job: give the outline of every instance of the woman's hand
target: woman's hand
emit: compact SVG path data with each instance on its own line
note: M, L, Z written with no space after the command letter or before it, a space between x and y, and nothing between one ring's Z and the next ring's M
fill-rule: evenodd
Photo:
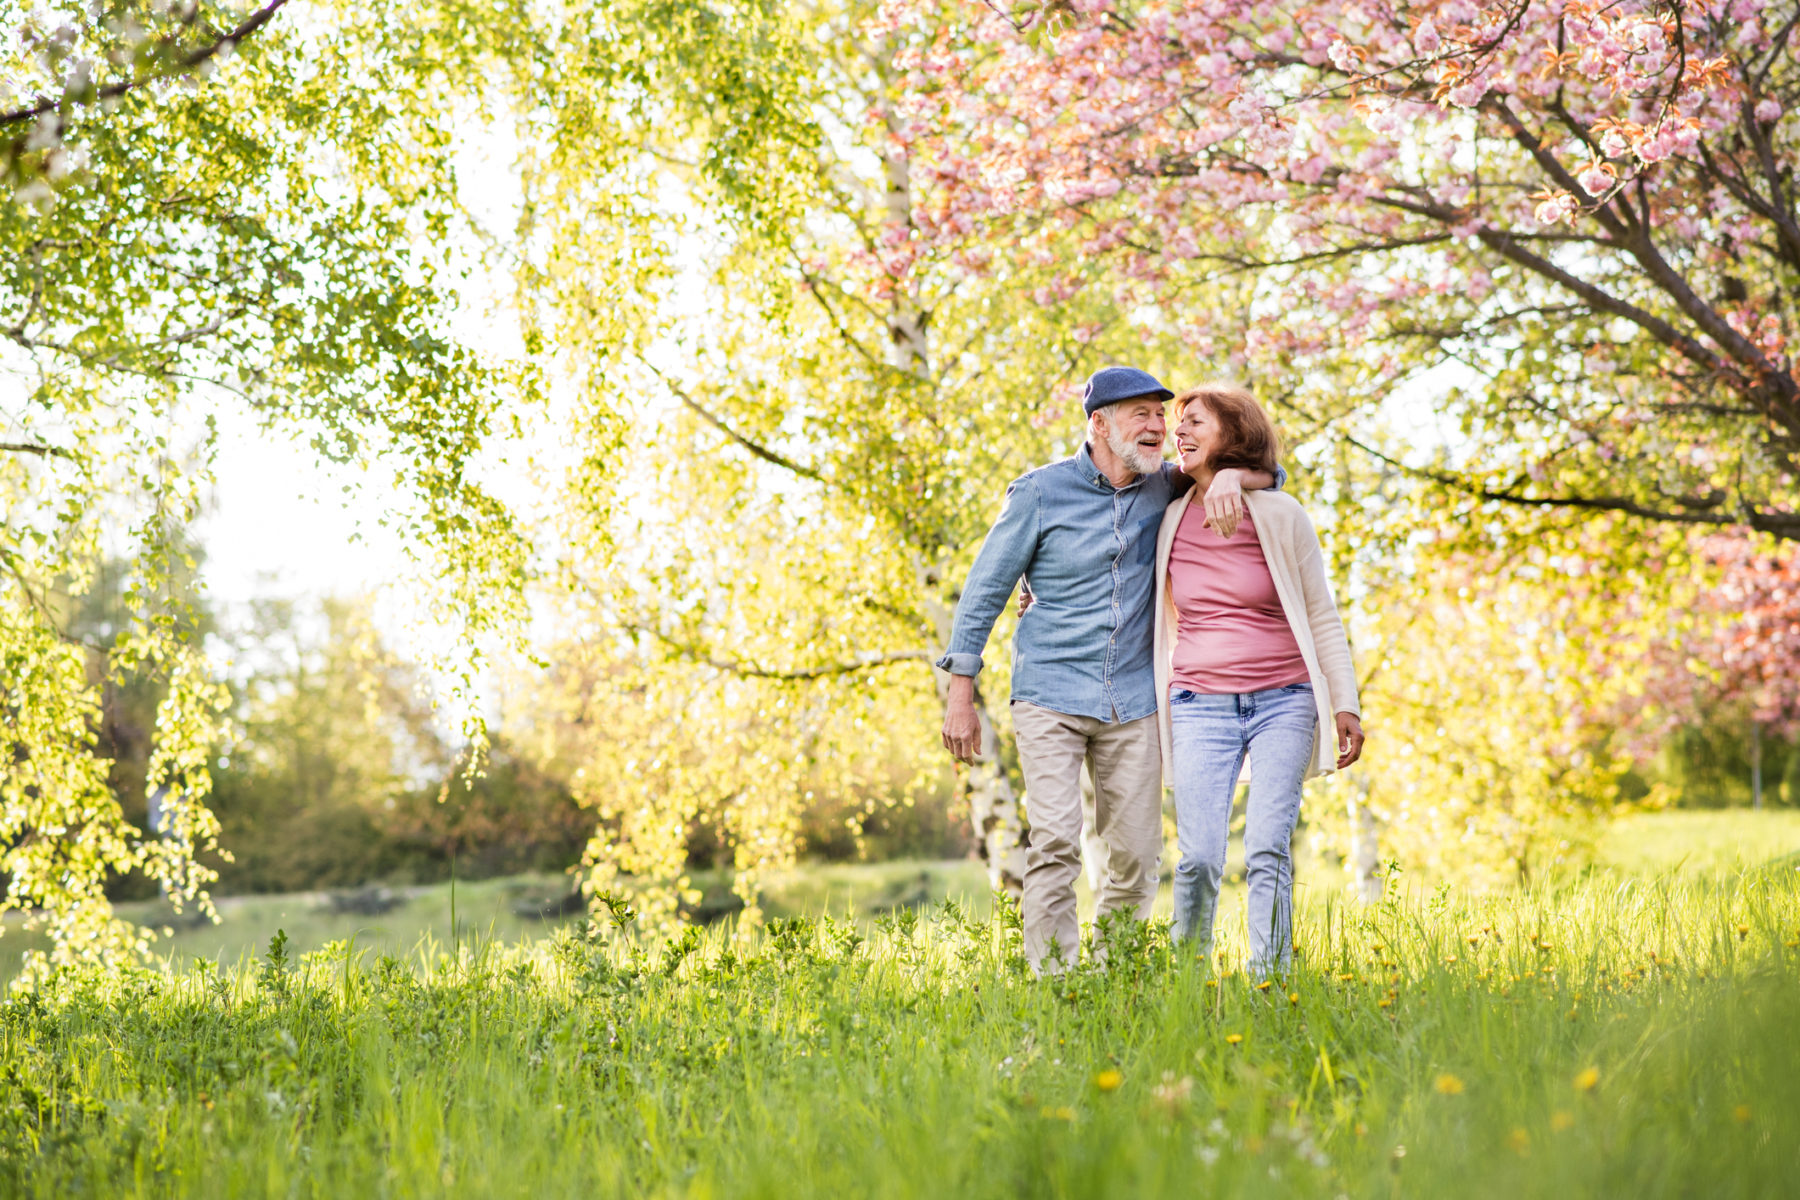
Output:
M1338 755L1336 764L1338 769L1343 769L1359 760L1365 740L1359 717L1355 713L1345 712L1337 712L1336 720Z
M1204 524L1214 530L1221 538L1228 539L1233 536L1246 509L1246 504L1241 486L1243 471L1235 468L1224 468L1216 473L1203 498L1203 505L1206 516Z

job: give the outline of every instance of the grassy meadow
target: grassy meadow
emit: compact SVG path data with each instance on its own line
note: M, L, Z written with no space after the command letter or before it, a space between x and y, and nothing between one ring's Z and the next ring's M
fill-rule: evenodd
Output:
M1779 856L1750 867L1637 874L1604 867L1562 884L1479 898L1418 886L1368 909L1316 888L1300 904L1298 969L1264 988L1242 975L1241 914L1223 918L1219 969L1172 953L1159 929L1119 936L1107 965L1040 982L1024 973L1013 912L904 904L869 918L780 916L754 936L721 925L660 945L610 921L562 924L541 937L504 941L497 926L392 952L347 938L306 953L279 938L255 960L178 959L176 968L73 975L0 1006L0 1177L5 1195L244 1196L1187 1196L1784 1195L1800 1170L1800 859ZM946 883L899 865L874 894ZM458 921L480 922L481 889L459 894Z

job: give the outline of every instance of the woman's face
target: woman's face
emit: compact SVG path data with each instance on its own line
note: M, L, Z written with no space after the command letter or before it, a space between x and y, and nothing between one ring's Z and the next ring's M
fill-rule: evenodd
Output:
M1175 431L1175 442L1182 470L1191 475L1204 465L1216 445L1220 431L1217 420L1203 401L1196 400L1189 403L1181 415Z

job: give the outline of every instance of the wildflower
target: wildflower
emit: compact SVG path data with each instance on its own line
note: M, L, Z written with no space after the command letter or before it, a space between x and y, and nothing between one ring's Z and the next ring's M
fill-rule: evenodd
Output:
M1746 1104L1739 1104L1733 1110L1733 1118L1740 1123L1747 1123L1751 1120L1752 1114L1750 1107Z
M1153 1096L1159 1104L1172 1111L1182 1107L1189 1101L1193 1086L1193 1079L1187 1075L1176 1079L1173 1071L1165 1071L1162 1076L1162 1082L1153 1089Z
M1288 998L1291 1004L1298 1005L1300 998L1297 992L1290 992Z
M1444 1073L1438 1075L1434 1085L1437 1092L1443 1095L1458 1095L1464 1092L1465 1086L1462 1080L1453 1074Z
M1116 1090L1122 1085L1123 1076L1118 1070L1109 1068L1098 1073L1094 1078L1094 1084L1097 1089L1103 1092L1111 1092Z
M1583 1092L1591 1092L1597 1087L1600 1077L1599 1069L1595 1066L1590 1066L1577 1074L1573 1081L1576 1089Z
M1528 1131L1522 1127L1516 1127L1511 1130L1506 1139L1506 1144L1509 1149L1522 1156L1528 1154L1530 1146L1530 1139Z
M1271 986L1271 981L1265 980L1256 984L1256 990L1266 992Z
M1575 1122L1573 1115L1566 1110L1558 1110L1552 1114L1550 1124L1553 1131L1561 1132L1571 1128Z
M1746 939L1750 927L1746 924L1737 924L1736 929L1740 941Z
M1226 1035L1226 1040L1229 1045L1235 1045L1240 1044L1243 1040L1243 1035L1236 1033Z

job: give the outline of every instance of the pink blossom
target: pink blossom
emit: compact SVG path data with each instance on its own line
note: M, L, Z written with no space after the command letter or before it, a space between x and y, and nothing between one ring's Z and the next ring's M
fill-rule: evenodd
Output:
M1753 115L1758 122L1767 124L1774 121L1782 115L1782 107L1778 100L1772 97L1765 97L1756 104Z
M1601 138L1600 144L1602 153L1608 158L1621 158L1630 150L1630 145L1626 138L1616 129L1609 129Z
M1597 161L1589 164L1577 177L1581 186L1590 196L1599 197L1611 190L1615 181L1613 169L1609 165Z
M1348 73L1358 73L1361 69L1360 60L1356 50L1349 42L1341 39L1331 44L1328 53L1329 59L1339 70Z
M1451 103L1458 107L1468 108L1477 105L1485 95L1488 89L1485 81L1478 79L1469 79L1459 84L1449 92L1448 97Z
M1558 224L1571 216L1578 208L1577 202L1572 195L1565 192L1555 195L1539 203L1534 210L1534 217L1540 224L1549 225Z
M1420 55L1429 56L1436 55L1441 45L1441 38L1431 17L1427 16L1414 31L1412 44Z
M1649 134L1640 136L1635 142L1633 148L1638 157L1646 163L1658 163L1669 157L1673 150L1673 132L1666 125Z

